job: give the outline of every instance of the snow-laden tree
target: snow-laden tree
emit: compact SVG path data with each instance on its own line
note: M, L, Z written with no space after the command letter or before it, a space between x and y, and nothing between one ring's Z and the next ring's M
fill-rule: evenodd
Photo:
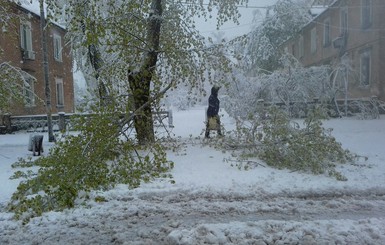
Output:
M23 103L23 92L33 93L29 88L27 80L30 79L35 79L24 71L14 66L2 58L4 51L0 45L0 114L8 113L11 105L16 102ZM17 17L10 10L11 4L17 1L5 0L0 0L0 33L5 36L10 34L8 33L15 28L15 21Z
M228 113L233 116L246 118L249 114L255 114L261 101L274 104L282 104L290 112L299 115L303 112L301 106L307 103L312 102L316 99L322 102L331 102L333 98L335 87L330 81L331 70L329 66L307 67L303 67L295 58L290 55L283 55L279 62L282 68L269 74L259 74L253 77L248 77L240 73L235 76L234 82L229 84L228 89L228 96L224 103L225 108Z
M287 40L297 34L300 29L312 19L310 12L311 1L305 0L278 0L274 5L270 6L267 10L266 16L262 22L263 23L256 23L252 31L248 34L244 51L244 56L242 60L242 64L250 74L263 73L268 73L277 69L280 65L278 61L284 51L279 47Z
M123 95L127 96L124 102L119 100L119 104L125 103L125 108L134 108L134 116L127 115L126 121L133 119L139 143L154 142L154 132L151 111L154 104L165 91L183 83L200 91L204 90L203 81L215 82L216 77L210 70L224 70L227 63L226 58L218 52L215 45L208 46L206 40L201 36L196 28L194 19L198 17L209 19L213 10L217 11L217 26L228 20L236 20L239 15L237 5L245 4L248 0L219 0L199 1L165 0L145 0L129 1L115 0L109 1L103 0L81 1L61 0L48 0L49 6L56 7L57 13L64 13L65 20L68 25L69 37L78 58L78 63L83 65L89 77L93 77L97 85L98 92L101 102L105 99L116 102Z
M7 62L0 62L0 115L2 114L9 113L10 106L14 103L24 103L23 99L24 97L24 93L29 93L33 96L33 91L29 86L28 80L34 80L36 79L27 73L28 72L23 71L19 68L15 67L11 65Z

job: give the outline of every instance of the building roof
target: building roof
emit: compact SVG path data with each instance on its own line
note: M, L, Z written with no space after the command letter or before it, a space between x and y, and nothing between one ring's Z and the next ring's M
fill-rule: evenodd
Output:
M314 18L315 18L319 15L323 13L328 7L329 6L317 5L313 5L310 10L310 12L313 17Z
M20 7L38 16L40 16L40 1L38 0L19 0L17 3ZM51 22L63 29L67 29L66 28L64 23L60 23L53 21ZM45 13L45 17L47 17L47 12L48 12L47 8L47 4L44 2Z

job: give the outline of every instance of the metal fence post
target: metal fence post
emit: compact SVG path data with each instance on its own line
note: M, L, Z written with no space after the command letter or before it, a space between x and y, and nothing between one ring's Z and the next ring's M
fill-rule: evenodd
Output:
M173 124L173 117L172 110L168 110L168 123L169 127L174 127Z
M12 114L7 114L9 113L3 115L3 122L6 129L5 129L7 133L11 133L12 131L11 115Z
M58 113L59 119L59 129L61 132L65 131L66 127L65 116L65 112L60 112Z

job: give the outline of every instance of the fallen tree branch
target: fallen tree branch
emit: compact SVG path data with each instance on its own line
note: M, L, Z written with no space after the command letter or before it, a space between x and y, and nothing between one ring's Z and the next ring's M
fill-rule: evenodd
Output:
M256 161L249 160L245 160L235 159L237 160L231 159L225 159L226 162L234 162L243 164L246 163L248 165L261 166L265 168L266 166Z

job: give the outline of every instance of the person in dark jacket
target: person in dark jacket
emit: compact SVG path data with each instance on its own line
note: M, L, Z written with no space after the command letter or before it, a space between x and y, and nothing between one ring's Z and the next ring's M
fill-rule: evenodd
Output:
M222 135L221 133L220 122L220 118L218 114L219 110L220 102L218 98L218 92L220 88L221 87L215 86L213 86L211 90L211 94L208 100L208 104L209 104L207 111L207 119L205 137L209 138L210 129L211 130L217 130L218 134L218 135Z

